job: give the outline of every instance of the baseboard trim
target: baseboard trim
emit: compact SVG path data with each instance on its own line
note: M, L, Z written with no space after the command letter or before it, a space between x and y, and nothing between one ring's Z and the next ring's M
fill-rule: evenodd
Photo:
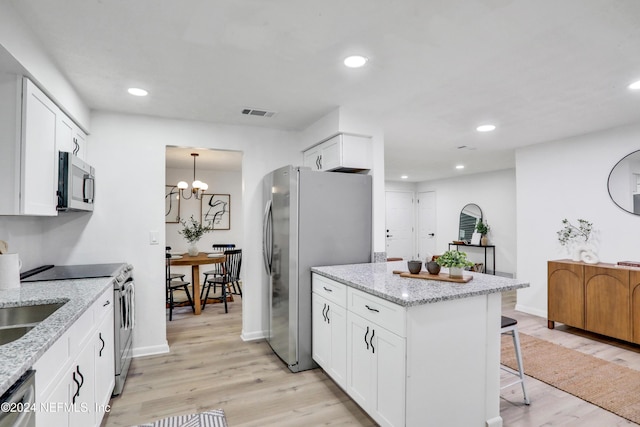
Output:
M546 311L516 303L515 308L516 311L518 311L536 316L541 317L546 319L547 317L547 313Z
M503 425L503 419L499 416L497 417L495 417L488 420L486 420L486 427L502 427Z
M250 341L254 341L264 339L268 336L267 335L266 331L261 331L247 332L243 330L241 334L241 339L246 342Z
M166 340L165 343L161 345L154 346L140 347L134 348L132 352L132 357L137 358L135 357L140 357L170 353L170 348Z

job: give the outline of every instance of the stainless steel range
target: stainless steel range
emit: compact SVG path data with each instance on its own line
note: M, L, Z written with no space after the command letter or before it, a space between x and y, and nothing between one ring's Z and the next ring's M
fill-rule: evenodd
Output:
M132 356L132 339L135 322L135 287L132 272L133 266L126 263L114 263L112 264L97 264L60 266L46 265L21 274L21 282L31 282L104 277L113 277L114 297L114 336L115 358L115 384L113 395L118 395L122 392Z

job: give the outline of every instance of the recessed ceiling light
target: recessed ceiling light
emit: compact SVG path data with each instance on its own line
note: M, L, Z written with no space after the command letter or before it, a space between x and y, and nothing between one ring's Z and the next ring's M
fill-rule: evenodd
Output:
M408 179L408 176L406 175L403 175L402 174L401 179L405 180Z
M640 88L640 80L629 85L628 88L632 90L639 90Z
M484 125L479 126L475 129L479 132L488 132L492 131L496 129L496 126L491 124L486 124Z
M458 169L464 169L464 165L456 165L455 168Z
M355 56L350 56L344 59L344 65L350 68L358 68L363 66L367 63L368 59L366 57L358 55L353 55Z
M136 96L140 96L140 97L149 95L148 94L148 91L145 90L140 88L129 88L128 91L129 94Z

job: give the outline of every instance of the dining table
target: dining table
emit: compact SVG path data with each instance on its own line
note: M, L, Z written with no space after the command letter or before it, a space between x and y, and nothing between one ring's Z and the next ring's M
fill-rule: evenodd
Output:
M200 282L200 265L224 263L225 259L225 255L222 253L213 253L199 252L197 255L193 256L186 253L179 257L172 257L170 262L172 266L191 266L193 291L194 313L197 315L201 314Z

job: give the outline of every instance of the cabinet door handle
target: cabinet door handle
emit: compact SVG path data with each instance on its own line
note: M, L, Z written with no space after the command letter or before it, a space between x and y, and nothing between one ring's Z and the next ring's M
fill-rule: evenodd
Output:
M105 346L105 342L102 337L100 331L99 336L99 338L102 344L102 346L100 350L99 351L99 357L102 357L102 351L104 350Z
M329 318L330 305L327 305L326 316L328 325L329 323L330 325L330 316Z
M371 311L375 312L379 312L379 310L374 308L372 308L367 305L365 305L366 308Z
M77 155L77 152L78 154L80 148L78 142L77 143L77 138L73 138L74 147L73 154L73 155Z
M327 292L333 292L333 290L329 288L323 286L323 289Z
M364 337L364 340L367 347L367 350L369 350L369 342L367 341L367 337L369 333L369 328L367 325L367 330Z
M375 329L372 329L372 333L371 336L370 341L372 352L373 353L375 353L375 348L373 343L373 339L375 334Z
M75 404L76 399L79 395L79 391L80 385L76 379L76 375L75 370L72 374L73 381L76 383L77 387L77 389L72 398L72 404Z
M317 169L321 169L320 162L320 158L318 155L316 158L316 165Z
M110 304L110 300L107 300L103 305L103 307L105 307L109 305Z
M75 370L72 374L73 381L76 383L77 388L72 398L72 404L75 404L77 396L78 398L79 396L80 389L81 387L81 383L79 383L76 377L76 373Z
M322 169L322 155L320 155L319 158L320 169Z
M323 307L322 314L325 321L327 320L327 318L325 312L327 307L326 302Z
M81 373L79 369L79 365L77 365L76 371L79 376L80 376L80 380L79 387L80 389L83 385L84 381L84 377ZM78 394L79 396L79 393Z

